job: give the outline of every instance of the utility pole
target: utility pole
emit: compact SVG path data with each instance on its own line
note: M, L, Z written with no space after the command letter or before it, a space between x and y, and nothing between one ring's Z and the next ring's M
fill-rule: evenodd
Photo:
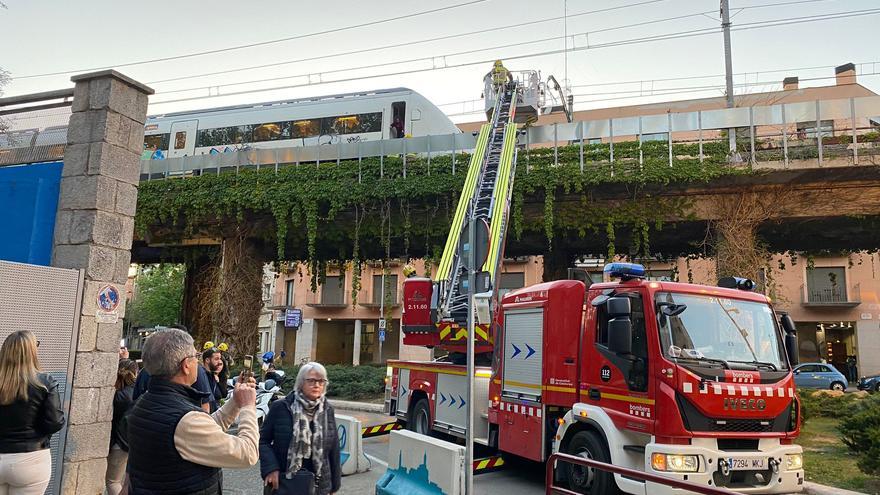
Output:
M734 100L733 79L730 30L729 0L721 0L721 14L724 42L725 60L726 84L727 108L733 108L735 104ZM736 156L736 128L730 128L728 132L729 134L729 149L732 157Z
M466 478L465 495L474 495L473 487L474 431L473 417L474 413L473 403L474 399L474 384L475 364L474 360L475 324L475 293L476 254L475 250L476 236L476 218L475 211L476 203L472 200L470 206L468 228L468 286L467 351L467 388L466 453L465 472ZM500 112L501 105L496 105Z

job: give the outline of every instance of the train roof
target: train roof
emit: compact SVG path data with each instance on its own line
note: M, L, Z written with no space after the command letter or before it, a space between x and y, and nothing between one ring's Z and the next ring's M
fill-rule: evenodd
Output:
M233 110L239 110L286 105L292 105L306 103L310 103L358 97L371 96L382 96L403 93L418 93L408 88L402 87L382 89L308 97L294 99L273 101L253 104L246 104L212 108L151 115L146 118L150 119L163 118L228 111Z

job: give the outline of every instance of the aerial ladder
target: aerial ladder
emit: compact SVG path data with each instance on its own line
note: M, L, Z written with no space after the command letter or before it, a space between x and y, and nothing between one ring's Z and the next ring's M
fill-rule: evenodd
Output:
M405 344L441 348L453 353L464 352L467 338L467 322L469 311L475 311L475 352L479 354L492 351L491 310L494 301L508 223L516 160L517 127L515 119L519 94L523 93L517 80L500 87L492 95L494 105L489 113L490 119L481 128L441 259L433 280L425 278L408 278L404 285L404 310L403 327ZM480 267L474 287L468 287L466 260L469 249L474 249ZM468 219L476 222L477 240L472 247L468 242ZM469 307L469 294L475 292L476 307Z

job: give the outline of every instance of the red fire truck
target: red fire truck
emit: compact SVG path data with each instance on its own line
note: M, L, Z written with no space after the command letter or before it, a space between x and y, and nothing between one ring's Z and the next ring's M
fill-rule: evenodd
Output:
M751 493L785 493L801 491L804 478L801 447L793 443L799 432L800 417L792 371L797 352L794 324L787 315L776 315L767 297L753 292L751 280L723 278L718 287L646 280L643 266L625 263L607 264L605 274L616 281L591 284L576 280L553 281L513 291L498 301L492 286L503 248L503 227L499 238L492 228L507 217L503 215L488 219L489 242L501 247L480 258L482 272L472 288L457 280L468 270L459 264L470 247L461 245L462 222L454 223L446 251L454 252L446 272L442 261L434 279L412 278L404 282L403 342L450 351L445 357L431 362L389 361L390 377L386 390L386 411L418 433L466 437L467 372L461 360L466 329L459 303L462 293L479 292L478 304L463 308L475 318L475 388L472 424L475 441L503 453L543 462L553 453L562 452L689 481ZM559 465L556 476L581 493L602 494L620 491L636 494L672 493L672 488L572 465ZM486 167L485 158L476 155L471 164L476 187L462 194L477 197ZM483 129L489 136L505 113L495 110L492 122ZM515 88L506 98L515 101Z

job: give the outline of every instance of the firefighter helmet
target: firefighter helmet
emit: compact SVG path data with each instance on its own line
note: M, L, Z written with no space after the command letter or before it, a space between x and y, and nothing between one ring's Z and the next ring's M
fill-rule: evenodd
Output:
M225 352L228 351L228 343L227 345L224 341L217 346L217 347L221 352Z
M203 346L203 350L207 350L214 347L214 343L211 341L206 341Z
M407 278L411 277L416 275L416 269L410 264L408 264L404 266L403 271L404 276Z

